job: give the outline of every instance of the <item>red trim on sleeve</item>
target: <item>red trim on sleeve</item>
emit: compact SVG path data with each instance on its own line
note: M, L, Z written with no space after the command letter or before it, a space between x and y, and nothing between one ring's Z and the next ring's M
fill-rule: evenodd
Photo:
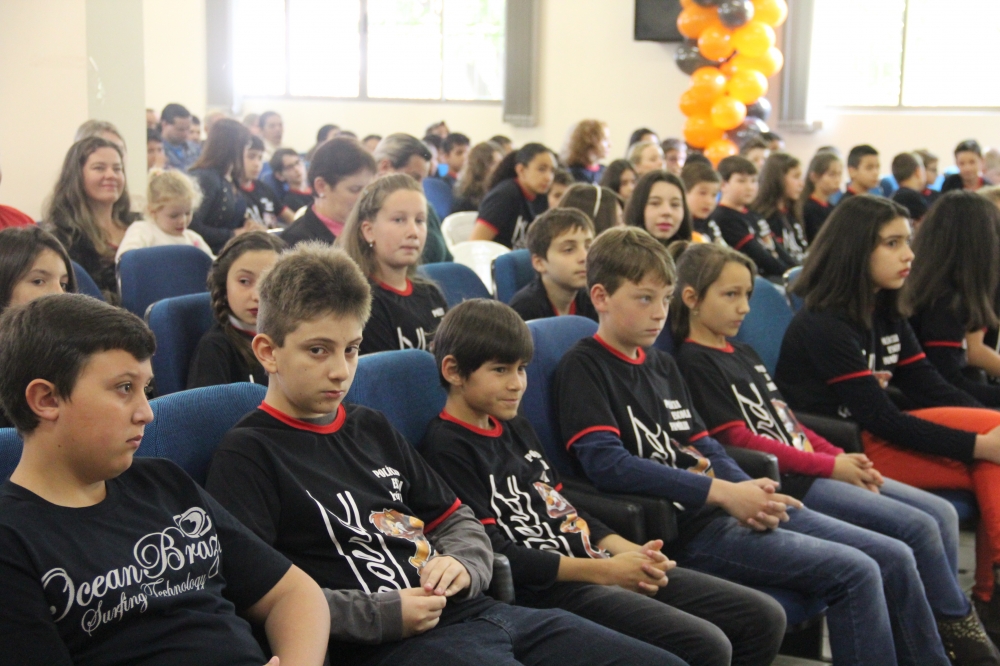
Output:
M346 419L346 411L342 404L338 405L337 415L333 422L327 425L318 425L306 422L286 414L273 407L265 402L262 402L258 408L285 424L300 430L321 434L331 434L337 432L342 426Z
M701 432L693 435L688 438L689 443L703 438L709 436L709 434L706 430Z
M492 229L495 233L499 233L499 229L496 226L482 218L477 218L476 223L478 224L482 224Z
M926 354L922 352L906 359L901 360L897 363L897 367L901 367L907 365L917 362L926 358Z
M413 291L413 286L411 281L407 277L406 284L406 288L402 290L397 289L389 285L375 279L376 284L381 288L397 295L406 297L411 295Z
M828 385L856 378L859 378L873 375L872 370L864 370L839 376L826 381Z
M734 247L734 249L739 250L755 238L754 234L749 234L741 239Z
M480 520L481 524L486 525L495 525L496 523L496 519L494 518L486 518Z
M502 423L488 415L489 422L493 424L492 428L488 429L480 428L472 424L466 422L442 410L439 416L442 420L448 421L459 425L479 435L490 437L497 437L501 435L503 431L503 427Z
M589 434L602 431L611 432L620 438L620 430L614 426L604 425L595 426L589 427L577 433L567 442L566 447L568 449L577 441L581 438Z
M962 348L962 342L942 340L943 341L930 341L922 343L921 342L921 346L926 348L929 347L941 347L958 348Z
M428 534L432 531L457 510L461 505L460 499L456 498L454 502L449 509L448 509L436 519L427 525L424 530L424 535Z
M707 434L714 436L718 433L731 428L735 427L746 426L745 422L737 420L725 423L718 426L709 430Z
M646 357L644 350L640 347L637 348L637 358L630 358L610 345L597 334L594 334L594 339L612 354L616 357L633 365L639 365L643 364Z

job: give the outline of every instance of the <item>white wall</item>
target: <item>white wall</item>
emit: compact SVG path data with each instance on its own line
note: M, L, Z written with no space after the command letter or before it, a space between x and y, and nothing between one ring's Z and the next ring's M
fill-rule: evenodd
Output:
M203 118L207 94L205 0L143 0L145 60L146 106L160 112L167 103L178 102L188 106L194 114Z

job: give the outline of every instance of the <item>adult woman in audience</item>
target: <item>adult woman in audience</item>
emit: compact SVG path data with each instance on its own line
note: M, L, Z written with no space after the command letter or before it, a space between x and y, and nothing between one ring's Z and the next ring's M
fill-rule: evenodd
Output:
M641 176L652 171L665 170L664 154L662 149L659 144L651 141L641 141L632 146L629 151L628 161L632 164L637 176Z
M476 211L487 191L487 184L493 171L503 158L503 154L499 146L490 142L484 142L476 145L470 150L465 167L460 173L455 188L455 199L452 206L452 212Z
M610 163L606 169L600 181L600 185L609 188L619 195L626 204L631 197L638 177L632 164L627 159L617 159Z
M317 150L325 143L331 139L337 137L341 127L334 124L324 124L319 130L317 134L316 142L312 148L306 153L305 160L307 164L312 161Z
M115 253L132 219L121 150L115 143L99 137L91 137L75 143L68 151L58 180L44 216L44 226L56 236L67 250L70 257L83 267L94 280L109 302L118 303L118 292L115 271Z
M662 244L668 246L675 241L692 241L693 225L691 215L687 205L682 181L675 175L664 170L657 170L640 177L625 212L625 225L643 228Z
M612 227L623 225L623 212L624 204L621 198L610 188L582 183L576 183L567 190L557 207L562 208L574 208L586 214L593 222L595 236Z
M611 149L610 130L607 124L601 121L589 119L580 121L574 128L571 133L564 156L564 162L577 182L594 183L599 182L605 168L598 161L607 157Z
M531 204L538 197L547 193L553 182L556 160L551 150L539 143L530 143L507 155L495 169L490 179L490 187L479 208L477 222L473 229L470 240L490 240L515 249L524 246L528 227L536 215Z
M214 253L218 254L229 239L238 234L267 228L251 220L245 219L246 201L237 195L236 184L244 180L243 161L245 149L250 142L250 133L244 125L234 120L225 118L219 120L212 126L200 156L190 169L189 175L197 180L203 196L201 204L194 215L189 228L204 238Z
M356 140L345 137L336 137L319 146L309 166L308 181L315 194L315 199L304 215L290 225L282 234L282 239L291 247L302 241L316 240L331 244L340 236L351 211L365 187L375 178L376 168L375 160Z

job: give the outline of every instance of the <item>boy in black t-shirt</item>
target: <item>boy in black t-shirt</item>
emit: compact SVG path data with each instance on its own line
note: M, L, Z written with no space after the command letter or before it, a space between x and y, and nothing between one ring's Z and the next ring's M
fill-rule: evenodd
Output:
M550 467L530 423L516 413L526 387L525 367L533 353L531 335L525 323L508 307L495 301L478 299L464 302L446 316L435 342L435 357L450 395L443 413L430 424L422 454L442 474L485 527L495 551L506 555L511 563L518 604L539 608L561 608L672 652L693 664L763 664L771 662L783 637L785 623L782 608L768 596L694 571L677 569L660 551L664 543L656 539L642 545L627 541L590 516L576 510L561 494L562 486L555 470Z
M305 244L282 256L262 282L255 353L271 377L264 403L229 432L213 458L206 487L251 529L298 564L323 586L332 615L330 656L337 664L511 663L515 653L526 662L551 662L561 655L568 664L638 663L670 656L565 613L513 608L482 595L491 578L492 552L482 527L467 508L381 414L365 407L341 404L354 378L363 328L371 307L371 288L358 267L344 252L325 246ZM588 635L597 632L595 644L586 645Z
M721 183L721 178L710 163L697 161L686 163L681 172L681 179L684 184L687 202L692 218L692 223L694 231L701 235L703 241L726 245L722 232L717 223L710 219L711 213L716 209Z
M891 167L893 176L899 187L890 198L906 208L909 212L914 229L920 224L929 207L929 202L921 192L926 181L923 164L919 155L912 153L900 153L894 157Z
M310 184L306 182L306 170L301 158L294 150L287 148L281 148L274 152L269 164L275 179L286 188L283 193L279 193L281 204L291 212L293 216L300 208L313 205L314 199L314 194Z
M586 255L594 236L593 222L582 212L573 208L557 208L547 212L535 220L529 229L527 242L533 267L537 274L536 280L519 290L511 299L509 304L525 321L569 314L574 314L598 320L586 289Z
M869 193L873 189L878 186L880 177L880 163L879 154L875 148L867 144L861 144L852 148L848 155L847 168L850 180L840 200L841 202L852 196Z
M252 136L250 142L244 151L244 180L239 183L239 194L246 202L246 217L268 228L276 228L283 227L293 221L293 213L281 201L280 195L273 190L270 186L259 179L263 164L264 144L260 137Z
M155 345L152 333L136 316L80 295L53 295L6 313L0 321L0 403L26 441L19 465L0 489L0 629L4 642L0 663L21 665L134 664L172 666L187 663L240 666L261 666L266 658L242 615L264 626L271 648L284 664L322 664L326 650L329 615L320 590L309 577L240 524L178 467L165 459L132 458L153 415L145 395L152 377L150 361Z

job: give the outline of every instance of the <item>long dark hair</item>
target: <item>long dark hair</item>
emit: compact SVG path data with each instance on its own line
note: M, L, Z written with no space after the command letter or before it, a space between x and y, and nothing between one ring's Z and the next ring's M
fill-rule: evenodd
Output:
M229 319L233 313L228 303L227 282L229 272L233 264L244 254L254 251L272 251L280 253L287 248L286 243L272 233L259 232L250 232L235 236L228 241L213 262L207 281L214 316L222 328L227 339L252 368L256 360L252 350L250 338L235 329Z
M554 154L551 150L542 144L538 143L529 143L519 149L508 154L497 166L490 177L487 191L491 190L503 181L517 177L516 165L520 164L526 167L539 153L548 152Z
M605 170L600 182L600 185L607 187L620 194L621 178L624 172L629 171L635 173L635 168L627 159L616 159L609 164Z
M806 202L811 198L814 193L816 188L815 184L810 176L814 174L819 178L823 176L830 168L833 163L842 161L839 155L831 151L820 150L814 156L810 162L807 170L805 174L805 183L804 188L799 198L797 209L800 216Z
M65 248L55 236L35 225L11 228L0 231L0 313L9 306L15 287L31 269L38 256L46 249L52 250L63 260L68 276L67 293L77 293L77 284L73 266Z
M851 197L839 203L834 209L811 245L800 276L795 282L791 291L804 299L806 310L813 311L836 310L846 315L848 319L869 329L872 327L872 314L877 309L889 317L898 317L902 314L898 303L899 290L878 289L871 275L870 258L880 241L879 232L889 223L898 218L908 218L908 210L888 199L865 194Z
M557 208L574 208L586 214L593 223L595 236L609 228L615 226L618 219L617 211L623 207L623 200L617 193L609 188L585 183L576 183L569 187L558 204Z
M930 306L941 298L948 298L952 313L961 319L967 330L998 326L997 306L1000 281L1000 210L989 200L976 193L957 190L946 193L937 200L921 224L912 247L916 258L911 274L903 288L901 296L903 307L916 313Z
M250 142L250 132L243 124L235 120L227 118L222 118L215 122L209 132L200 157L191 167L191 169L207 169L215 171L224 177L230 172L233 183L242 183L245 179L243 164L244 150Z
M625 225L630 226L635 226L645 230L645 210L652 188L656 183L665 182L675 186L680 190L683 204L683 218L680 226L674 236L663 242L667 244L677 241L690 241L692 237L692 220L686 199L686 192L682 181L675 175L663 170L654 170L643 175L637 182L634 190L625 210Z
M677 269L677 276L670 308L670 319L671 331L676 342L680 345L690 334L690 310L684 302L682 295L685 287L690 287L695 291L699 302L704 298L709 287L717 281L727 263L736 263L749 269L752 283L758 272L753 260L741 253L730 248L713 243L686 244L676 243L670 247Z
M798 158L783 152L776 152L770 154L764 164L759 177L759 188L757 196L749 208L767 221L782 211L802 224L802 216L795 199L790 199L785 192L785 177L793 169L800 166Z
M487 183L494 167L494 156L502 153L500 147L491 142L483 142L476 145L469 151L465 167L460 173L455 188L455 196L466 198L477 207L487 191Z
M315 182L317 178L322 178L327 185L333 189L340 181L363 171L367 171L374 175L377 169L375 160L372 156L356 139L338 136L325 142L319 146L309 166L307 179L309 186L315 190Z

